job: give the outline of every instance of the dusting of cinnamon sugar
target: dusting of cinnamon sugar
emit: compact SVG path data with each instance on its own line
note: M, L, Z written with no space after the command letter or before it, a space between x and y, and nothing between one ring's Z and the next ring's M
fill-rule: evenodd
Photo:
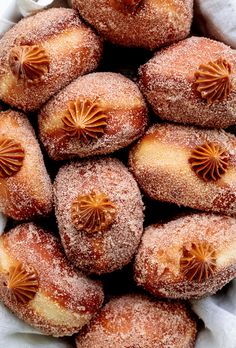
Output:
M82 161L75 161L62 167L57 175L54 186L55 204L55 210L61 239L68 258L80 269L88 273L95 273L99 274L111 272L116 269L120 269L131 260L138 247L143 230L143 205L140 192L134 179L125 166L119 160L112 158L107 157ZM82 230L78 230L75 226L71 214L71 204L78 198L78 193L83 196L90 194L92 190L102 193L108 197L110 202L116 206L116 216L112 223L105 232L101 231L92 234L86 233Z
M183 298L181 299L200 298L215 293L236 276L236 259L235 255L236 237L236 224L235 219L230 217L203 213L196 214L190 214L161 225L153 225L148 227L143 235L141 245L136 256L135 267L135 278L138 284L155 295L170 298Z
M110 0L111 6L115 9L119 11L121 11L125 13L135 14L135 12L136 12L143 1L144 0Z
M65 114L62 119L63 124L63 130L70 136L75 137L75 136L79 139L81 138L86 141L89 139L95 139L104 134L105 130L104 130L107 125L107 120L108 116L105 111L103 107L100 105L99 100L91 100L80 95L75 101L68 101L68 108Z
M45 50L41 46L37 45L31 45L33 46L26 45L21 46L17 46L12 48L9 56L9 65L11 70L13 74L18 80L22 79L26 83L36 83L40 82L43 76L49 71L49 67L50 63L49 58Z
M220 128L221 129L235 124L236 106L236 100L235 95L236 91L234 86L236 61L236 57L233 50L228 46L220 42L201 37L196 37L192 36L156 53L155 56L140 68L140 86L142 91L156 114L162 119L183 124L192 124L204 127ZM219 102L207 103L206 99L202 99L196 88L194 83L195 79L194 74L202 62L216 61L221 57L228 61L232 67L232 71L230 78L232 85L231 91L226 98Z
M121 348L125 347L129 348L138 347L149 348L158 347L193 348L197 332L196 323L184 302L178 301L163 301L138 293L134 293L126 295L112 298L89 324L76 338L77 348L89 348L93 347L100 348L108 347Z
M211 276L212 276L216 267L216 254L215 250L209 243L205 242L206 243L193 243L190 249L183 247L183 255L180 261L180 266L182 274L190 281L194 280L199 282L207 280Z
M0 75L1 79L0 88L0 98L9 104L25 111L31 111L37 109L53 95L58 91L80 75L90 72L96 68L100 59L102 52L102 44L100 39L92 30L82 23L76 11L68 8L52 8L28 17L21 20L1 38L0 67ZM48 56L50 61L50 68L48 73L44 74L41 83L36 83L24 84L22 79L18 80L13 75L9 66L9 57L12 47L25 46L33 46L35 45L43 48Z
M150 128L146 134L140 141L131 151L129 158L131 168L139 184L148 196L157 200L166 201L204 211L212 211L221 213L225 215L236 215L236 184L235 180L236 170L236 139L234 135L222 130L218 130L189 127L175 124L158 124ZM189 163L189 159L193 150L205 143L211 143L217 145L228 154L228 164L227 171L222 175L220 180L212 180L205 181L197 176L193 171Z
M52 188L51 181L46 170L41 151L33 129L25 115L15 111L10 110L5 112L0 112L0 144L2 139L7 139L12 141L9 148L11 152L7 154L13 156L13 162L8 169L9 175L14 168L15 170L11 176L5 176L5 172L1 171L3 178L0 177L0 206L3 213L17 220L25 220L31 218L36 215L47 215L52 208ZM7 152L4 152L4 164L6 159ZM13 148L11 144L16 144L17 146ZM20 166L23 160L23 164L20 168ZM1 150L0 152L0 160L1 158ZM1 168L1 160L0 162L0 170Z
M0 138L0 178L4 178L9 177L17 173L21 168L22 167L25 155L25 152L21 145L17 142L12 139L10 139L3 137L4 138Z
M88 233L92 233L106 230L112 223L116 215L116 206L110 201L109 197L105 194L100 192L93 191L89 194L83 195L79 195L76 200L72 204L72 218L75 227L79 230L83 230Z
M171 0L167 1L163 0L154 1L146 0L90 0L72 0L72 7L78 10L81 16L97 30L99 34L115 44L131 47L140 47L153 50L160 46L167 45L173 42L179 41L187 36L190 30L193 12L193 0Z
M219 145L211 143L206 143L201 146L199 146L193 150L192 149L191 155L189 159L189 162L194 172L201 178L205 181L211 180L215 181L221 178L226 172L228 167L229 157L228 153L223 149Z

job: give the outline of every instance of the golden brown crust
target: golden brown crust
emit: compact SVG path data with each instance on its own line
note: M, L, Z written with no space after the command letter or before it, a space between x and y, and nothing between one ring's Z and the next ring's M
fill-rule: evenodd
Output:
M25 111L31 111L37 109L53 95L66 85L79 76L94 70L97 66L101 57L102 49L101 41L92 30L83 24L74 10L62 8L54 8L39 13L33 16L23 19L4 35L0 42L1 47L0 58L0 98L7 103ZM33 59L33 67L26 62ZM65 65L65 54L67 63Z
M135 278L138 284L155 295L170 298L199 298L213 294L235 277L236 273L236 259L234 250L236 245L236 220L230 217L205 214L193 214L175 220L162 225L154 225L147 228L143 236L142 241L135 260Z
M104 306L96 317L76 338L76 348L89 348L93 347L100 348L121 348L125 347L160 348L166 347L185 348L193 348L196 337L196 324L184 303L180 302L172 302L158 301L145 295L131 294L117 298L113 298Z
M95 273L99 274L111 272L121 268L130 262L134 254L138 247L143 230L143 206L140 193L136 183L132 176L121 162L115 159L109 158L103 158L77 162L74 162L61 168L56 178L54 186L54 197L56 214L59 230L64 248L67 256L74 265L80 269L89 273ZM81 196L88 195L93 191L101 193L107 197L111 203L109 211L113 216L108 216L108 223L105 230L103 225L95 226L95 230L91 234L91 229L87 230L91 225L86 224L83 229L81 223L78 227L78 220L75 225L74 215L71 212L72 206L79 195ZM114 206L116 207L116 211L113 215Z
M0 295L1 299L17 316L31 325L39 329L46 334L56 336L71 335L79 331L82 326L87 323L100 307L103 300L103 292L101 286L97 283L76 272L68 262L62 252L59 242L50 233L45 231L34 224L33 223L21 225L5 234L0 237ZM13 296L11 292L7 291L6 281L13 266L16 270L20 262L21 268L17 270L22 271L22 267L29 272L33 270L37 276L37 287L34 282L34 287L35 295L28 301L21 301L19 297Z
M153 50L157 47L167 45L185 38L189 34L193 13L193 0L183 0L144 0L140 1L136 0L98 0L95 2L92 0L85 1L81 0L72 0L72 7L79 10L80 15L96 29L100 35L115 44L134 47L140 47Z
M191 37L157 53L153 58L140 68L140 87L154 111L162 119L180 123L197 125L206 127L221 128L225 128L236 123L236 57L234 50L222 43L201 37ZM198 78L196 80L196 74L200 66L205 66L210 62L219 62L220 59L227 63L220 63L220 71L215 72L216 76L213 82L208 83L206 92L206 83L196 84L198 80L200 83L199 73L197 73ZM200 91L206 97L202 98Z
M42 154L34 132L28 120L23 114L11 110L4 112L0 112L0 208L3 213L17 220L26 220L31 219L36 216L47 215L51 212L53 202L51 182L45 167Z
M39 114L39 127L41 139L50 157L55 160L59 160L77 157L86 157L94 155L111 153L117 150L127 146L141 136L144 132L147 122L147 108L144 100L136 84L127 78L119 74L106 72L104 73L94 73L80 77L55 96L44 106ZM78 100L80 105L77 105L77 116L75 122L68 123L68 118L65 127L65 116L68 116L68 102ZM78 111L82 109L84 117L87 117L87 123L78 116ZM81 99L95 101L88 107L87 102L80 104ZM83 134L81 134L81 124L79 127L79 136L78 133L78 125L83 122ZM69 109L75 115L75 107Z
M147 133L131 151L130 156L130 166L139 184L148 196L154 199L173 203L205 211L218 212L227 215L236 215L236 157L235 153L236 137L223 131L198 129L199 128L188 127L172 124L161 124L151 127ZM225 172L221 172L222 176L216 180L203 180L203 176L192 169L191 157L194 150L205 143L210 143L222 149L223 153L228 154L227 161L227 166L223 168ZM215 177L216 173L211 174Z

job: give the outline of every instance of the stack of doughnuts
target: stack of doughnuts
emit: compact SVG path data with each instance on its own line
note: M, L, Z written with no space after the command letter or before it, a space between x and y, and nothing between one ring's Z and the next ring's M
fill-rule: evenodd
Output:
M191 348L195 346L198 324L188 301L214 294L236 276L236 136L225 128L236 125L236 56L234 50L222 43L202 37L192 36L193 0L106 0L90 1L72 0L72 9L60 8L46 10L22 20L6 33L0 40L0 209L8 218L7 228L0 237L0 300L18 317L47 335L56 336L74 336L74 347L81 348L179 348ZM126 55L143 62L138 71L125 74L126 66L119 67L119 60L126 61ZM106 61L115 60L117 67L109 72ZM161 213L166 207L172 211L166 220ZM112 50L123 55L122 59L111 55Z

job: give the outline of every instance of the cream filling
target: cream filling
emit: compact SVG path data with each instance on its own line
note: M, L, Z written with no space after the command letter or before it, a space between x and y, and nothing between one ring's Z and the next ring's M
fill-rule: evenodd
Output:
M44 318L48 321L54 325L71 326L81 327L87 323L91 319L91 315L87 314L82 314L76 313L62 307L47 296L45 294L38 292L32 301L30 301L29 305L39 316Z
M236 262L236 251L235 253L236 247L236 241L229 246L228 245L227 249L221 251L217 256L217 266L220 267L227 267L231 264L235 264Z
M177 147L173 145L160 143L153 138L149 140L143 140L139 146L134 156L135 160L138 166L142 167L163 169L166 171L171 171L175 174L187 174L189 179L195 181L196 177L190 166L188 162L190 155L190 150L183 147ZM226 172L218 182L220 184L232 184L232 181L235 181L236 177L236 172L235 168L231 167ZM205 182L199 180L199 185L206 186ZM192 179L189 178L192 177Z
M10 258L6 252L4 251L3 242L0 238L0 271L6 273L8 272L10 267L11 267L12 263Z

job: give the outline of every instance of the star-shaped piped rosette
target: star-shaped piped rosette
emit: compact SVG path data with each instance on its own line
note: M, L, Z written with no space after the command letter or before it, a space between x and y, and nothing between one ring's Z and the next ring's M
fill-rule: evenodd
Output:
M215 181L221 178L226 172L228 167L229 161L229 156L227 152L217 144L209 143L208 142L192 150L189 160L192 169L199 177L205 181L209 181L211 180Z
M10 298L15 301L22 304L26 304L32 300L35 296L38 290L39 286L39 282L37 272L31 267L27 270L23 267L21 263L17 263L16 265L11 267L4 283L5 288L7 293L8 293Z
M221 101L226 100L232 88L231 81L231 77L232 69L230 64L225 59L221 58L213 62L209 62L208 64L202 64L199 68L195 74L196 79L194 83L195 83L197 90L201 95L202 98L207 100L208 103L213 103L217 101Z
M194 281L201 282L207 280L211 276L212 276L216 268L216 253L213 247L209 243L203 242L205 243L192 243L191 249L183 248L183 254L180 260L180 270L184 277L190 281Z
M93 101L87 98L79 97L74 101L70 101L66 112L62 119L63 125L63 129L68 136L75 137L87 141L91 139L96 139L100 136L104 134L107 123L108 116L105 111L98 99Z
M25 154L24 150L20 144L11 139L4 138L0 138L0 178L4 178L12 176L18 172L21 168L24 160Z
M49 64L50 66L49 58L45 50L41 46L35 45L31 46L26 45L20 46L13 47L10 53L9 58L9 65L12 72L15 77L19 80L23 80L23 82L32 84L40 82L42 78L49 70Z
M93 233L106 230L113 222L116 216L117 210L115 204L111 202L111 201L107 195L101 192L92 191L91 193L84 195L79 195L76 199L72 204L72 220L74 225L77 230L82 230L88 233Z

